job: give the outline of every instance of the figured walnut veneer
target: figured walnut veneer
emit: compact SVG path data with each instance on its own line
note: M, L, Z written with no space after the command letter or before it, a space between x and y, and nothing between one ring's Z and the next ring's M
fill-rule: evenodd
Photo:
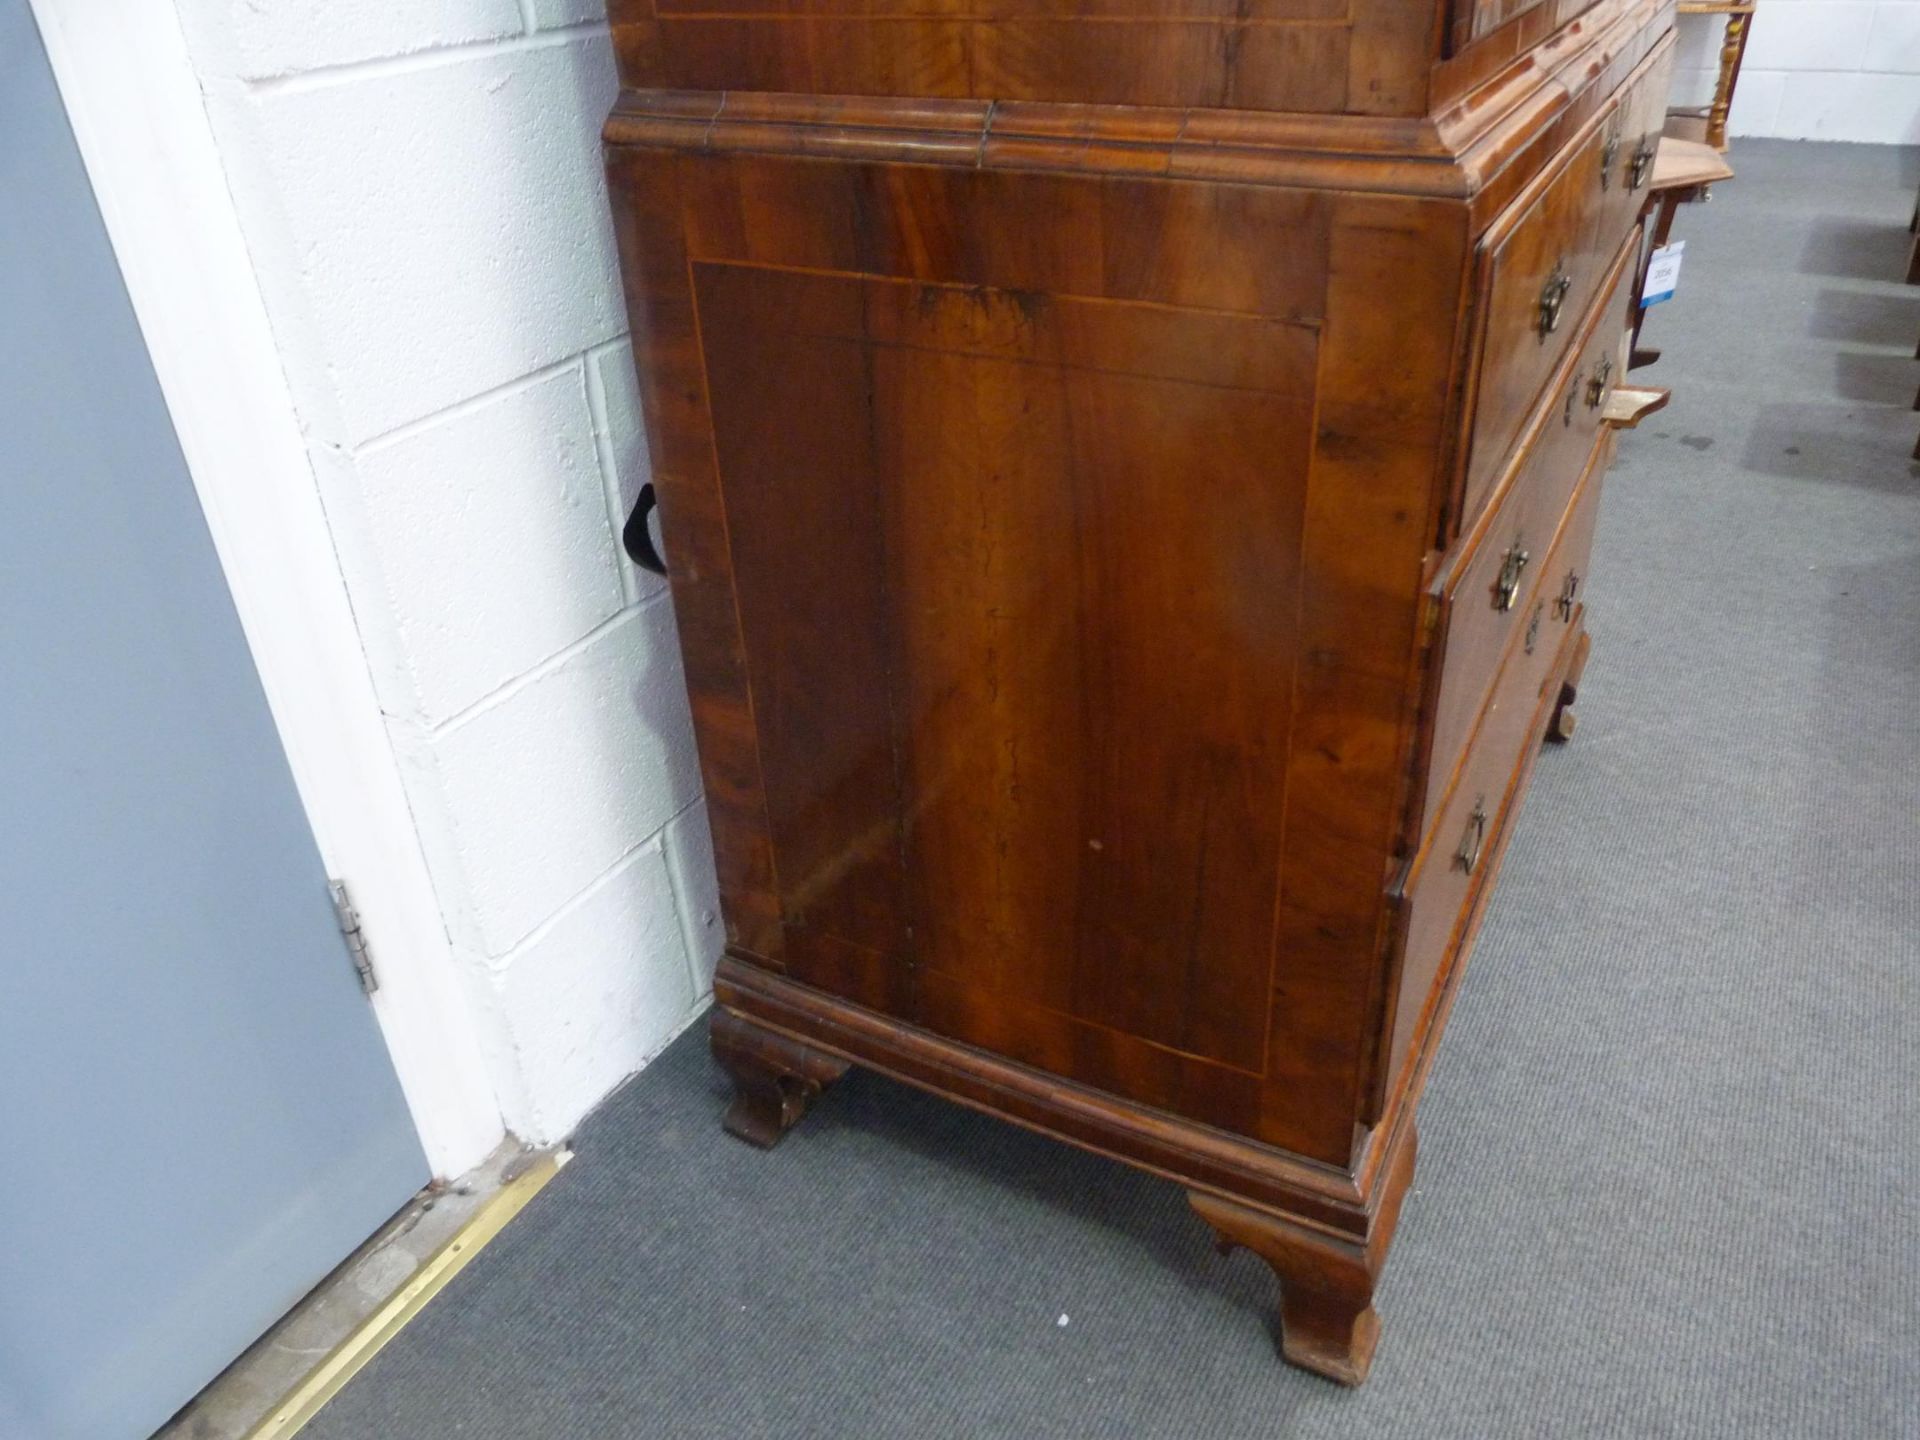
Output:
M1672 6L1655 0L1073 0L616 0L611 13L624 90L605 130L608 171L729 942L716 985L714 1047L739 1087L728 1128L769 1145L853 1062L1175 1179L1224 1239L1262 1255L1281 1277L1287 1358L1351 1383L1364 1376L1378 1328L1370 1298L1413 1161L1413 1107L1542 736L1572 732L1571 692L1587 649L1581 582L1608 442L1602 424L1628 304L1641 154L1664 111Z

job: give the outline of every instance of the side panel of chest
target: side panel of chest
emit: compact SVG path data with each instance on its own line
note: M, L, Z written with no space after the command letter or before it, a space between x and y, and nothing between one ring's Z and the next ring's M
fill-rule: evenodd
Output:
M1432 474L1445 421L1466 227L1459 207L1282 190L617 148L611 161L659 483L734 953L872 1009L1133 1099L1328 1159L1345 1160L1378 977L1371 972L1401 777ZM1386 284L1406 297L1393 315L1372 301Z
M699 262L694 285L790 973L831 992L981 1039L1009 1005L1260 1074L1299 601L1299 546L1317 341L1312 328L1257 318L1027 292Z

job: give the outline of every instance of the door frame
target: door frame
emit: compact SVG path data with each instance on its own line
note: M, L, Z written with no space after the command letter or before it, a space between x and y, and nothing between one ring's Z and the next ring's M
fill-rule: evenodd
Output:
M468 983L452 950L345 588L308 452L174 3L143 0L29 0L307 816L329 875L346 880L366 931L381 982L371 1001L433 1174L450 1179L484 1160L505 1134Z

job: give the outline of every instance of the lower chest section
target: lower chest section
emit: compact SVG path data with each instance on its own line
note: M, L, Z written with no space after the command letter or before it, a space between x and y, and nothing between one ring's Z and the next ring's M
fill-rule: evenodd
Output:
M733 954L842 1001L1132 1101L1338 1165L1417 1043L1426 1002L1481 884L1405 883L1449 828L1497 839L1538 707L1497 697L1548 687L1576 626L1545 627L1516 662L1507 625L1468 624L1466 600L1424 590L1468 416L1465 311L1476 302L1466 207L1445 201L1265 186L947 169L903 163L615 148L610 163L676 604ZM1561 510L1524 507L1535 558L1510 603L1526 615L1543 577L1580 549L1563 519L1596 434L1583 404L1552 464ZM1426 650L1425 619L1441 600L1458 608L1442 665Z

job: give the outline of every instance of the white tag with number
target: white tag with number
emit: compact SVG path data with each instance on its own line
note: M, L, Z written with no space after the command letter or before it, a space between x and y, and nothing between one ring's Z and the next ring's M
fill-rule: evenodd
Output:
M1645 308L1672 298L1676 290L1684 253L1685 241L1676 241L1655 250L1651 257L1641 299L1641 307Z

